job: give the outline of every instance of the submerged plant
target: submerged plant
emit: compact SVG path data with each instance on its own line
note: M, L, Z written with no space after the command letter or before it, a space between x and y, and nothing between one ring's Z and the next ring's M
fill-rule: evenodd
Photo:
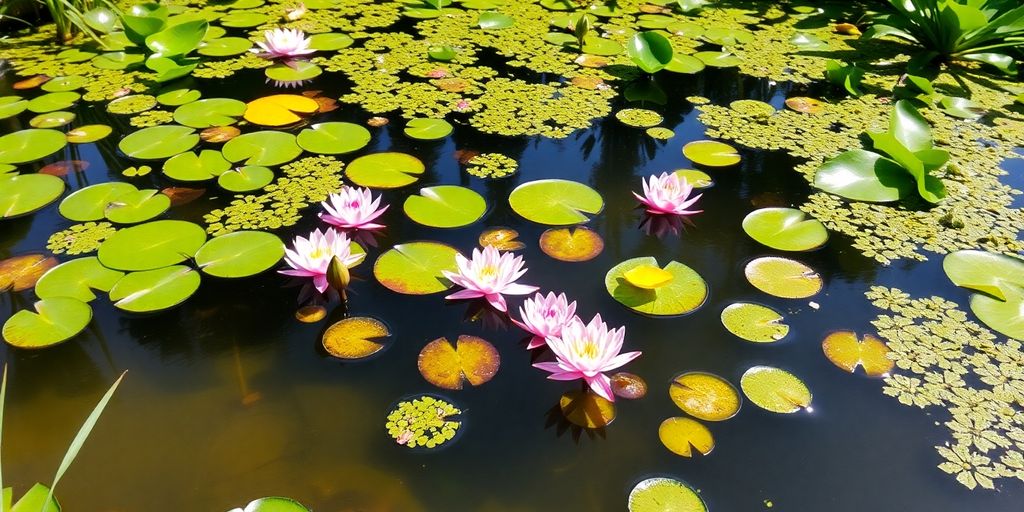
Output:
M655 215L664 215L687 216L699 213L703 211L687 209L692 206L701 198L702 194L691 197L693 188L686 179L675 173L666 173L659 176L653 175L646 180L642 180L643 196L633 192L634 196L645 205L648 213Z
M625 331L625 327L609 330L599 313L587 324L577 317L565 326L559 336L546 338L546 343L556 357L556 361L550 362L534 363L534 367L551 373L548 378L554 380L584 380L596 394L610 401L615 401L610 379L605 373L623 366L642 354L638 351L625 353L621 353Z
M521 320L512 320L514 324L533 335L526 349L533 349L546 345L546 337L556 337L560 336L564 327L575 319L576 302L569 302L564 293L557 295L550 291L546 296L538 293L532 298L527 298L519 309Z
M508 311L504 295L524 295L536 291L537 287L520 284L514 282L526 273L527 269L523 267L523 258L509 253L503 254L492 246L487 246L483 250L474 249L470 260L459 254L455 255L459 272L444 271L443 276L464 289L445 297L450 300L484 298L495 308L502 312Z
M1007 73L1013 73L1017 70L1013 51L1024 48L1024 6L1017 0L887 0L895 12L875 16L875 24L864 34L865 38L892 36L906 40L924 47L925 52L914 58L915 64L924 65L934 61L968 60L990 64Z
M285 262L292 268L278 271L282 274L297 277L311 278L314 286L320 294L326 292L330 285L339 286L329 281L329 274L333 266L336 272L342 272L334 262L338 260L345 270L358 264L366 255L362 253L353 254L351 242L347 235L329 227L324 233L318 229L309 234L309 239L297 235L293 242L292 248L286 250Z

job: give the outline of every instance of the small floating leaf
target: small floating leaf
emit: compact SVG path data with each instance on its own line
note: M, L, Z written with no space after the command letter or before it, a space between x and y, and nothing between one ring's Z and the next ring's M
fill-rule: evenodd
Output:
M673 277L670 282L658 289L645 289L629 283L625 276L627 272L639 267L655 267L661 269L654 257L640 257L625 261L609 270L605 278L605 286L611 296L624 305L638 312L658 316L680 315L693 311L702 305L706 299L708 290L705 282L692 268L673 260L662 269Z
M109 296L115 307L125 311L140 313L161 311L183 303L199 288L201 279L199 273L185 265L174 265L156 269L128 273L110 289Z
M443 228L453 228L465 226L473 223L480 219L486 211L487 205L482 196L469 188L451 185L442 185L431 187L422 188L417 195L410 195L404 203L403 208L407 216L414 221L427 226Z
M820 114L824 112L825 108L825 104L821 101L813 98L805 97L793 97L785 99L786 106L794 111L811 114Z
M77 127L67 132L66 137L67 142L78 144L91 143L103 139L112 133L112 129L109 125L96 124L92 125L86 125Z
M333 155L347 153L361 149L371 141L371 133L365 128L356 124L344 122L327 122L314 124L300 132L297 137L297 142L300 147L313 153Z
M139 190L133 185L122 182L107 182L82 188L67 196L60 204L58 209L61 215L70 220L79 222L96 221L104 218L108 207L120 197Z
M41 254L28 254L0 260L0 292L10 291L17 292L32 289L45 273L56 266L58 262L55 258L45 256Z
M227 126L235 124L246 111L246 104L238 100L226 98L209 98L187 103L178 107L173 114L176 122L182 125L199 129L221 126Z
M542 233L539 244L543 252L556 260L572 262L588 261L598 256L604 250L604 241L597 232L581 226L562 228L551 228Z
M485 340L472 336L460 335L454 344L445 338L439 338L429 343L421 350L418 360L418 367L422 376L433 385L450 390L461 390L465 381L474 386L479 386L491 380L497 372L500 365L500 357L494 346Z
M83 302L90 302L96 298L95 289L107 293L123 277L124 273L104 267L95 256L74 259L61 264L48 271L36 284L35 292L38 297L45 299L60 297L69 297L77 299Z
M429 395L421 395L400 402L388 413L386 427L389 435L399 444L411 448L434 449L451 442L461 428L462 422L455 418L463 412L449 401Z
M380 256L374 264L374 275L383 286L395 292L414 295L423 295L441 292L449 289L453 284L443 276L442 271L457 271L456 258L457 250L447 245L436 242L411 242L397 245Z
M772 367L764 366L756 366L746 370L741 379L741 387L744 393L750 401L759 407L771 412L782 413L792 413L810 407L812 396L810 391L802 381L787 371Z
M587 391L573 390L562 395L559 402L559 406L564 416L570 423L584 428L593 429L602 428L612 423L616 416L616 409L614 403L588 390Z
M219 175L217 181L219 186L224 189L233 192L248 192L262 189L271 183L274 179L274 175L273 171L266 167L260 166L244 166L238 168L229 170Z
M591 220L586 216L599 214L604 206L604 201L596 191L584 184L572 181L557 179L546 179L524 183L515 188L509 196L509 204L515 212L528 220L542 224L561 226L586 222Z
M1007 295L1005 301L981 294L973 294L970 298L970 306L973 313L988 327L1014 339L1024 339L1024 293L1024 289L1016 287L1008 287L1002 291Z
M57 177L46 174L27 174L25 175L0 175L0 219L17 217L35 212L54 202L63 194L65 186L64 181Z
M258 131L241 135L230 140L223 147L222 154L228 161L236 163L242 162L246 165L266 166L267 167L279 165L292 161L302 153L302 148L298 146L295 135L288 133L276 131Z
M648 387L644 379L637 375L626 372L619 372L614 374L610 377L611 387L615 396L627 399L638 399L642 398L646 395Z
M324 306L318 305L307 305L298 309L295 314L296 319L304 323L315 323L324 319L327 315L327 310Z
M258 274L276 265L283 257L285 253L284 244L276 234L259 231L237 231L208 240L195 254L195 263L203 273L211 276L225 278L235 278L246 277Z
M683 147L683 154L690 160L697 164L712 167L725 167L734 165L740 162L741 158L734 148L726 144L714 141L695 141L687 144Z
M21 348L43 348L66 341L84 330L92 318L92 310L87 303L68 297L56 297L38 301L34 305L35 311L22 310L15 313L4 324L2 334L6 342L13 346Z
M199 141L199 137L193 128L175 125L161 125L147 128L131 133L120 141L118 146L121 151L131 158L142 160L158 160L168 158L192 149Z
M319 51L335 51L349 47L354 43L354 39L348 35L343 33L320 33L310 36L310 48Z
M748 281L755 287L764 292L777 297L794 299L811 297L821 291L823 285L821 276L811 268L800 262L786 258L768 256L755 259L748 263L745 268L745 274Z
M517 231L509 228L501 228L500 227L487 229L479 237L478 242L481 247L491 246L501 251L514 251L523 249L526 245L517 239L519 235Z
M27 107L28 110L35 113L43 113L69 109L81 98L81 94L74 92L55 92L36 97L29 101Z
M252 48L253 44L249 39L238 37L221 37L207 40L198 47L197 53L201 55L215 57L225 57L239 55L247 52Z
M224 158L220 151L205 149L198 153L192 152L185 152L171 158L164 163L162 171L166 176L174 180L191 182L209 180L219 176L231 168L231 163Z
M426 140L438 140L446 137L453 132L453 126L443 119L416 118L409 121L404 130L405 135L413 139Z
M376 319L368 317L350 317L332 324L325 332L322 339L322 345L329 354L340 359L353 360L365 358L377 353L387 345L380 339L392 336L386 325Z
M109 268L127 271L138 271L156 269L180 263L193 256L206 240L206 233L203 228L193 223L179 220L159 220L119 230L99 246L98 255L100 262Z
M1024 287L1024 261L1019 258L1007 255L977 250L961 250L947 255L943 261L943 269L951 281L958 286L982 292L1001 300L1006 300L1008 294L1012 293L1015 287Z
M707 508L700 496L691 488L685 484L675 479L658 477L644 480L638 483L629 494L628 501L628 512L707 512Z
M745 340L758 343L771 343L782 339L789 333L789 326L783 323L783 317L776 311L768 307L751 303L736 303L728 305L722 312L721 319L724 326L733 334Z
M120 224L133 224L149 220L165 212L170 206L170 200L167 196L160 194L155 189L135 190L118 196L105 208L105 217L112 222Z
M707 421L722 421L732 418L739 412L741 405L741 399L738 391L726 380L716 375L702 372L688 372L675 377L669 387L669 395L672 400L680 409L696 418Z
M672 417L663 421L659 428L659 438L664 446L675 454L685 457L692 457L695 450L703 455L709 454L714 449L714 439L709 429L698 421L684 417Z
M496 30L509 28L515 24L515 19L508 15L496 12L487 11L479 13L478 25L481 29L488 30Z
M894 366L895 362L887 357L890 351L886 344L875 336L867 334L859 341L855 332L839 331L829 335L822 341L822 348L827 358L834 364L845 371L853 373L858 366L862 367L867 375L873 377L883 376L889 373Z
M813 218L808 219L804 212L790 208L763 208L752 212L745 217L742 224L743 229L750 237L766 246L783 251L805 251L815 249L825 244L828 239L828 232L821 222Z
M713 186L714 182L710 175L700 170L688 169L679 169L673 172L685 180L688 184L697 189L707 188Z
M301 95L277 94L256 99L247 104L244 114L244 118L251 123L263 126L277 127L291 125L297 123L303 119L299 114L311 114L317 112L319 105L315 100Z
M402 187L416 182L425 170L424 164L417 158L404 153L389 152L366 155L353 160L346 168L345 172L347 177L353 182L358 185L371 188L389 189Z

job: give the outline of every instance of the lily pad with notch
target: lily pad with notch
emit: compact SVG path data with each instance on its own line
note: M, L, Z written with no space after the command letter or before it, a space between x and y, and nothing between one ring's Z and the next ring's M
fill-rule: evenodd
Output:
M809 251L823 246L828 241L828 232L822 223L816 219L810 218L803 212L797 209L777 207L759 209L747 214L742 223L743 230L754 240L766 246L783 251Z
M36 284L35 294L42 299L48 299L60 297L70 297L87 303L93 301L97 296L94 290L106 293L124 276L123 272L110 269L102 265L94 255L71 260L54 267L44 274Z
M303 149L312 153L333 155L347 153L359 150L367 146L371 139L371 133L364 127L353 123L341 122L326 122L312 125L300 132L297 137L297 144Z
M147 128L131 133L119 142L118 147L125 154L133 159L144 160L162 160L190 150L197 145L200 139L194 128L177 125L161 125Z
M252 276L263 272L278 264L285 255L285 246L277 235L261 231L237 231L208 240L195 254L195 263L204 274L221 278L238 278Z
M0 136L0 164L18 164L32 162L46 157L63 149L67 143L65 134L59 131L51 129L42 129L30 128Z
M402 205L407 217L420 224L432 227L445 228L455 228L469 225L479 220L486 212L487 207L486 202L481 195L469 188L452 185L442 185L422 188L417 195L410 195Z
M664 268L660 267L656 259L652 257L639 257L622 262L608 271L605 278L605 286L611 296L620 303L638 312L655 316L675 316L692 312L704 304L708 294L707 284L695 270L681 263L671 260Z
M322 338L322 345L329 354L340 359L349 360L357 360L369 357L383 350L387 345L387 338L391 337L391 332L384 323L374 318L366 317L350 317L339 321L328 327Z
M206 240L206 231L198 225L190 222L178 220L158 220L119 230L101 244L97 254L101 263L109 268L126 271L145 271L175 265L193 257Z
M45 174L26 174L22 175L0 175L0 219L12 218L33 213L47 206L57 200L63 193L65 189L65 182L57 177Z
M68 297L56 297L37 301L33 306L35 311L23 310L14 313L3 325L2 334L6 342L14 347L34 349L49 347L66 341L83 331L92 319L92 308L87 304L77 299Z
M441 388L451 390L461 390L466 382L475 387L479 386L491 380L500 368L500 357L496 348L485 340L474 336L460 335L454 343L443 337L428 343L420 352L417 365L422 376L430 383Z
M365 155L355 159L345 169L346 176L355 184L369 188L386 189L399 188L416 182L425 170L424 163L412 155L394 152L385 152Z
M725 421L735 416L740 410L742 402L739 392L734 386L723 378L713 374L702 372L688 372L676 376L672 381L669 387L669 394L672 401L683 411L698 419L706 421Z
M782 339L789 333L789 326L783 323L783 316L773 309L759 304L740 302L728 305L721 313L721 322L731 333L744 340L756 343L772 343Z
M747 399L759 407L768 411L783 414L793 413L802 410L809 409L812 401L812 394L804 382L789 372L778 368L766 366L754 366L746 371L741 378L741 388Z
M135 313L148 313L162 311L181 304L197 291L201 282L200 274L190 267L182 265L173 265L155 269L128 273L111 288L109 296L115 307L122 310Z
M460 253L452 247L438 242L423 241L421 242L410 242L396 245L381 255L374 264L374 276L385 287L398 293L414 295L423 295L443 292L454 285L443 276L443 271L457 272L456 255Z
M242 162L246 165L266 166L267 167L279 165L290 162L302 154L302 149L296 142L296 138L293 134L277 131L258 131L241 135L230 140L223 147L222 154L228 161L236 163Z
M602 211L604 202L600 194L588 186L577 182L558 179L545 179L524 183L515 188L509 196L509 204L515 212L528 220L542 224L560 226L587 222L591 219L587 215L596 215Z
M249 165L227 170L217 177L217 181L219 186L227 191L239 193L250 192L262 189L273 182L274 174L272 170L266 167Z

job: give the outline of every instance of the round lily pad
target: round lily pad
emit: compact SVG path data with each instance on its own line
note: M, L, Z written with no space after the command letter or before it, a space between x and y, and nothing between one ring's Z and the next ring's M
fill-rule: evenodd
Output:
M327 122L314 124L300 132L297 137L297 144L303 149L313 153L333 155L347 153L361 149L371 141L371 133L364 127L353 123L341 122Z
M61 203L59 207L60 214L70 220L80 222L100 220L104 218L107 207L119 197L126 194L139 191L133 184L121 182L108 182L82 188L67 196Z
M410 195L404 203L403 208L407 216L414 221L427 226L443 228L453 228L465 226L473 223L480 219L486 211L487 205L482 196L469 188L451 185L442 185L431 187L422 188L417 195Z
M24 175L10 175L0 176L0 218L11 218L32 213L45 207L55 201L63 194L65 187L63 180L54 176L43 174L26 174Z
M649 478L638 483L629 494L628 501L628 512L707 512L707 508L700 496L691 488L682 482L669 478L656 477L658 478Z
M192 149L199 141L199 135L195 133L195 129L189 127L176 125L162 125L160 126L148 127L130 134L121 140L118 146L123 153L132 158L142 160L158 160L168 158Z
M32 112L37 113L42 113L68 109L74 105L81 97L80 93L72 92L54 92L35 97L28 102L27 109Z
M409 121L404 130L405 135L413 139L426 140L438 140L446 137L453 132L453 126L444 119L415 118Z
M1013 256L977 250L960 250L946 256L943 261L943 269L951 281L958 286L982 292L998 299L1003 300L1017 288L1024 287L1024 260Z
M173 114L175 121L181 125L199 129L213 127L234 125L246 110L246 104L238 100L226 98L210 98L199 100L184 104L176 108Z
M159 220L119 230L102 243L98 250L98 256L101 263L109 268L127 271L140 271L156 269L180 263L193 256L206 240L206 232L202 227L190 222L175 220Z
M76 117L75 113L64 111L56 111L37 115L31 119L28 124L34 128L57 128L71 123Z
M0 260L0 292L9 290L16 292L32 289L40 278L49 270L57 265L57 260L52 257L47 257L41 254L27 254Z
M219 186L224 189L233 192L248 192L262 189L271 183L274 179L274 175L273 171L266 167L260 166L244 166L238 168L229 170L219 175L217 181Z
M722 312L721 319L724 326L733 334L745 340L758 343L771 343L782 339L789 333L789 326L783 323L783 317L773 309L762 305L750 303L736 303L728 305Z
M266 77L270 80L281 82L286 85L291 84L296 84L314 79L322 74L322 69L318 66L308 61L295 61L289 64L279 63L266 68L264 72Z
M149 220L165 212L170 206L171 202L169 197L160 193L154 189L130 191L120 195L113 199L104 212L107 219L117 224L133 224Z
M322 345L329 354L340 359L351 360L363 359L379 352L386 347L385 338L391 337L391 333L385 324L377 319L366 317L350 317L332 324L325 332L322 338Z
M6 119L17 115L26 110L29 102L18 96L2 96L0 99L0 119Z
M215 57L225 57L239 55L246 53L254 45L249 39L238 37L222 37L207 40L202 43L196 51L201 55Z
M705 69L706 65L702 60L693 56L675 52L670 62L665 66L664 70L671 72L685 74L695 74Z
M162 171L169 178L180 181L204 181L212 179L223 174L231 168L231 164L225 159L220 151L205 149L198 153L194 152L184 152L169 159L163 164Z
M445 338L437 339L427 344L421 351L418 358L418 369L425 380L438 387L451 390L461 390L465 381L474 386L478 386L490 381L497 372L500 365L500 358L497 350L492 344L478 337L462 335L453 343Z
M748 399L760 408L777 413L790 413L809 408L812 400L811 392L801 380L787 371L772 367L764 366L756 366L746 370L741 379L741 388Z
M599 255L604 250L604 241L596 231L580 226L562 228L551 228L542 233L539 244L544 253L557 260L571 262L579 262L591 260Z
M559 402L560 409L564 417L571 423L580 427L591 429L602 428L612 423L616 417L616 408L614 403L588 390L587 391L573 390L562 395Z
M748 281L755 287L764 292L777 297L794 299L811 297L820 292L823 286L822 278L817 272L803 263L786 258L768 256L755 259L748 263L745 268L745 274Z
M218 22L221 26L232 28L249 28L261 26L269 22L270 18L268 15L256 12L243 10L231 12L219 18Z
M107 125L97 124L89 125L79 126L67 132L66 137L67 142L78 144L91 143L103 139L112 133L112 128Z
M89 305L77 299L68 297L55 297L38 301L34 305L35 311L23 310L16 312L7 320L2 329L2 335L8 344L21 348L43 348L66 341L84 330L92 318L92 310Z
M716 375L702 372L688 372L675 377L669 387L669 395L673 402L683 411L698 419L709 421L722 421L732 418L739 412L742 402L738 391L726 380Z
M386 152L367 155L355 159L345 169L346 176L354 183L364 187L384 189L399 188L416 182L426 169L424 165L419 159L404 153Z
M808 219L804 212L790 208L763 208L752 212L745 217L742 223L743 230L752 238L762 244L775 249L786 251L805 251L815 249L825 244L828 239L828 232L822 223L815 219Z
M166 267L126 274L110 289L109 296L115 307L125 311L143 313L162 311L181 304L198 290L201 280L199 273L189 267L182 265L174 265Z
M202 94L199 90L182 87L163 91L156 97L157 101L160 105L177 107L197 101L201 98Z
M741 158L734 148L726 144L714 141L695 141L689 143L684 146L683 151L684 156L697 164L712 167L726 167L734 165L740 162Z
M611 296L624 305L638 312L658 316L669 316L685 314L694 311L704 303L708 293L707 284L693 269L679 262L671 261L662 269L654 257L639 257L622 262L607 272L605 279L605 286ZM658 269L668 275L667 281L654 288L641 287L631 283L625 274L641 267Z
M292 161L302 153L302 149L297 145L295 136L288 133L276 131L256 131L258 132L247 133L231 139L223 147L222 154L230 162L243 162L247 165L266 166L266 167L280 165Z
M67 143L64 133L50 129L27 129L0 136L0 164L18 164L32 162L43 158L63 149Z
M412 242L396 245L381 255L374 264L374 275L383 286L395 292L414 295L423 295L437 293L449 289L453 284L443 276L443 271L457 272L456 257L459 251L447 245L429 241L427 242Z
M528 182L520 185L513 190L509 197L509 204L515 212L528 220L542 224L561 226L582 223L589 221L588 215L595 215L601 212L605 204L599 193L586 185L572 181L557 179L546 179Z
M246 104L244 118L251 123L263 126L278 127L292 125L303 120L302 115L314 114L319 108L319 104L314 100L305 96L292 94L275 94L255 99Z
M308 305L301 307L296 311L295 316L298 321L305 323L314 323L318 322L326 317L327 311L325 307L320 305Z
M208 240L195 254L195 263L203 273L211 276L225 278L240 278L259 274L276 265L285 255L285 246L277 235L260 231L237 231Z
M76 259L63 263L51 269L36 283L35 292L38 297L45 299L60 297L70 297L85 302L89 302L95 299L96 295L93 290L107 292L123 277L124 273L104 267L95 256L90 256Z
M664 446L675 454L685 457L692 457L695 451L703 455L709 454L714 448L714 439L709 429L698 421L684 417L672 417L663 421L659 428L659 438Z
M319 51L334 51L346 48L350 46L354 43L354 39L348 35L343 33L321 33L310 36L310 48Z
M643 128L655 127L663 121L663 117L658 113L652 110L635 108L627 108L616 112L615 116L619 121L628 126Z
M618 397L632 400L642 398L646 395L648 387L646 381L638 375L626 372L617 372L610 377L610 384L614 395Z
M728 52L711 51L694 52L693 56L703 62L706 66L722 68L734 67L738 66L743 62L740 58L733 54Z
M515 251L525 248L525 244L518 240L519 233L509 228L496 227L488 229L481 233L478 239L478 244L482 247L492 246L501 251Z
M988 327L1006 336L1016 339L1024 339L1024 293L1019 287L1012 290L1004 290L1007 299L1002 300L981 294L973 294L970 299L970 306L973 313Z
M867 334L859 341L856 333L848 331L840 331L829 334L822 342L822 349L828 359L834 364L845 371L853 373L858 366L862 367L868 376L877 377L886 375L893 369L895 362L887 357L890 351L887 345L875 336Z
M691 169L679 169L673 172L685 180L689 185L697 189L709 188L715 184L712 177L703 171Z
M793 97L785 99L785 105L792 110L799 112L811 114L819 114L824 112L825 108L825 104L821 101L813 98L805 97Z

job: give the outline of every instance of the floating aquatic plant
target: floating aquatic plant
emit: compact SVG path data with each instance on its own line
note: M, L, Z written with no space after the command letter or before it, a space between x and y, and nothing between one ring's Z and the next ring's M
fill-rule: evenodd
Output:
M428 395L423 395L399 402L387 417L386 428L389 434L398 444L413 448L419 447L429 449L437 448L453 440L462 426L462 421L454 418L462 414L461 410L448 401Z

